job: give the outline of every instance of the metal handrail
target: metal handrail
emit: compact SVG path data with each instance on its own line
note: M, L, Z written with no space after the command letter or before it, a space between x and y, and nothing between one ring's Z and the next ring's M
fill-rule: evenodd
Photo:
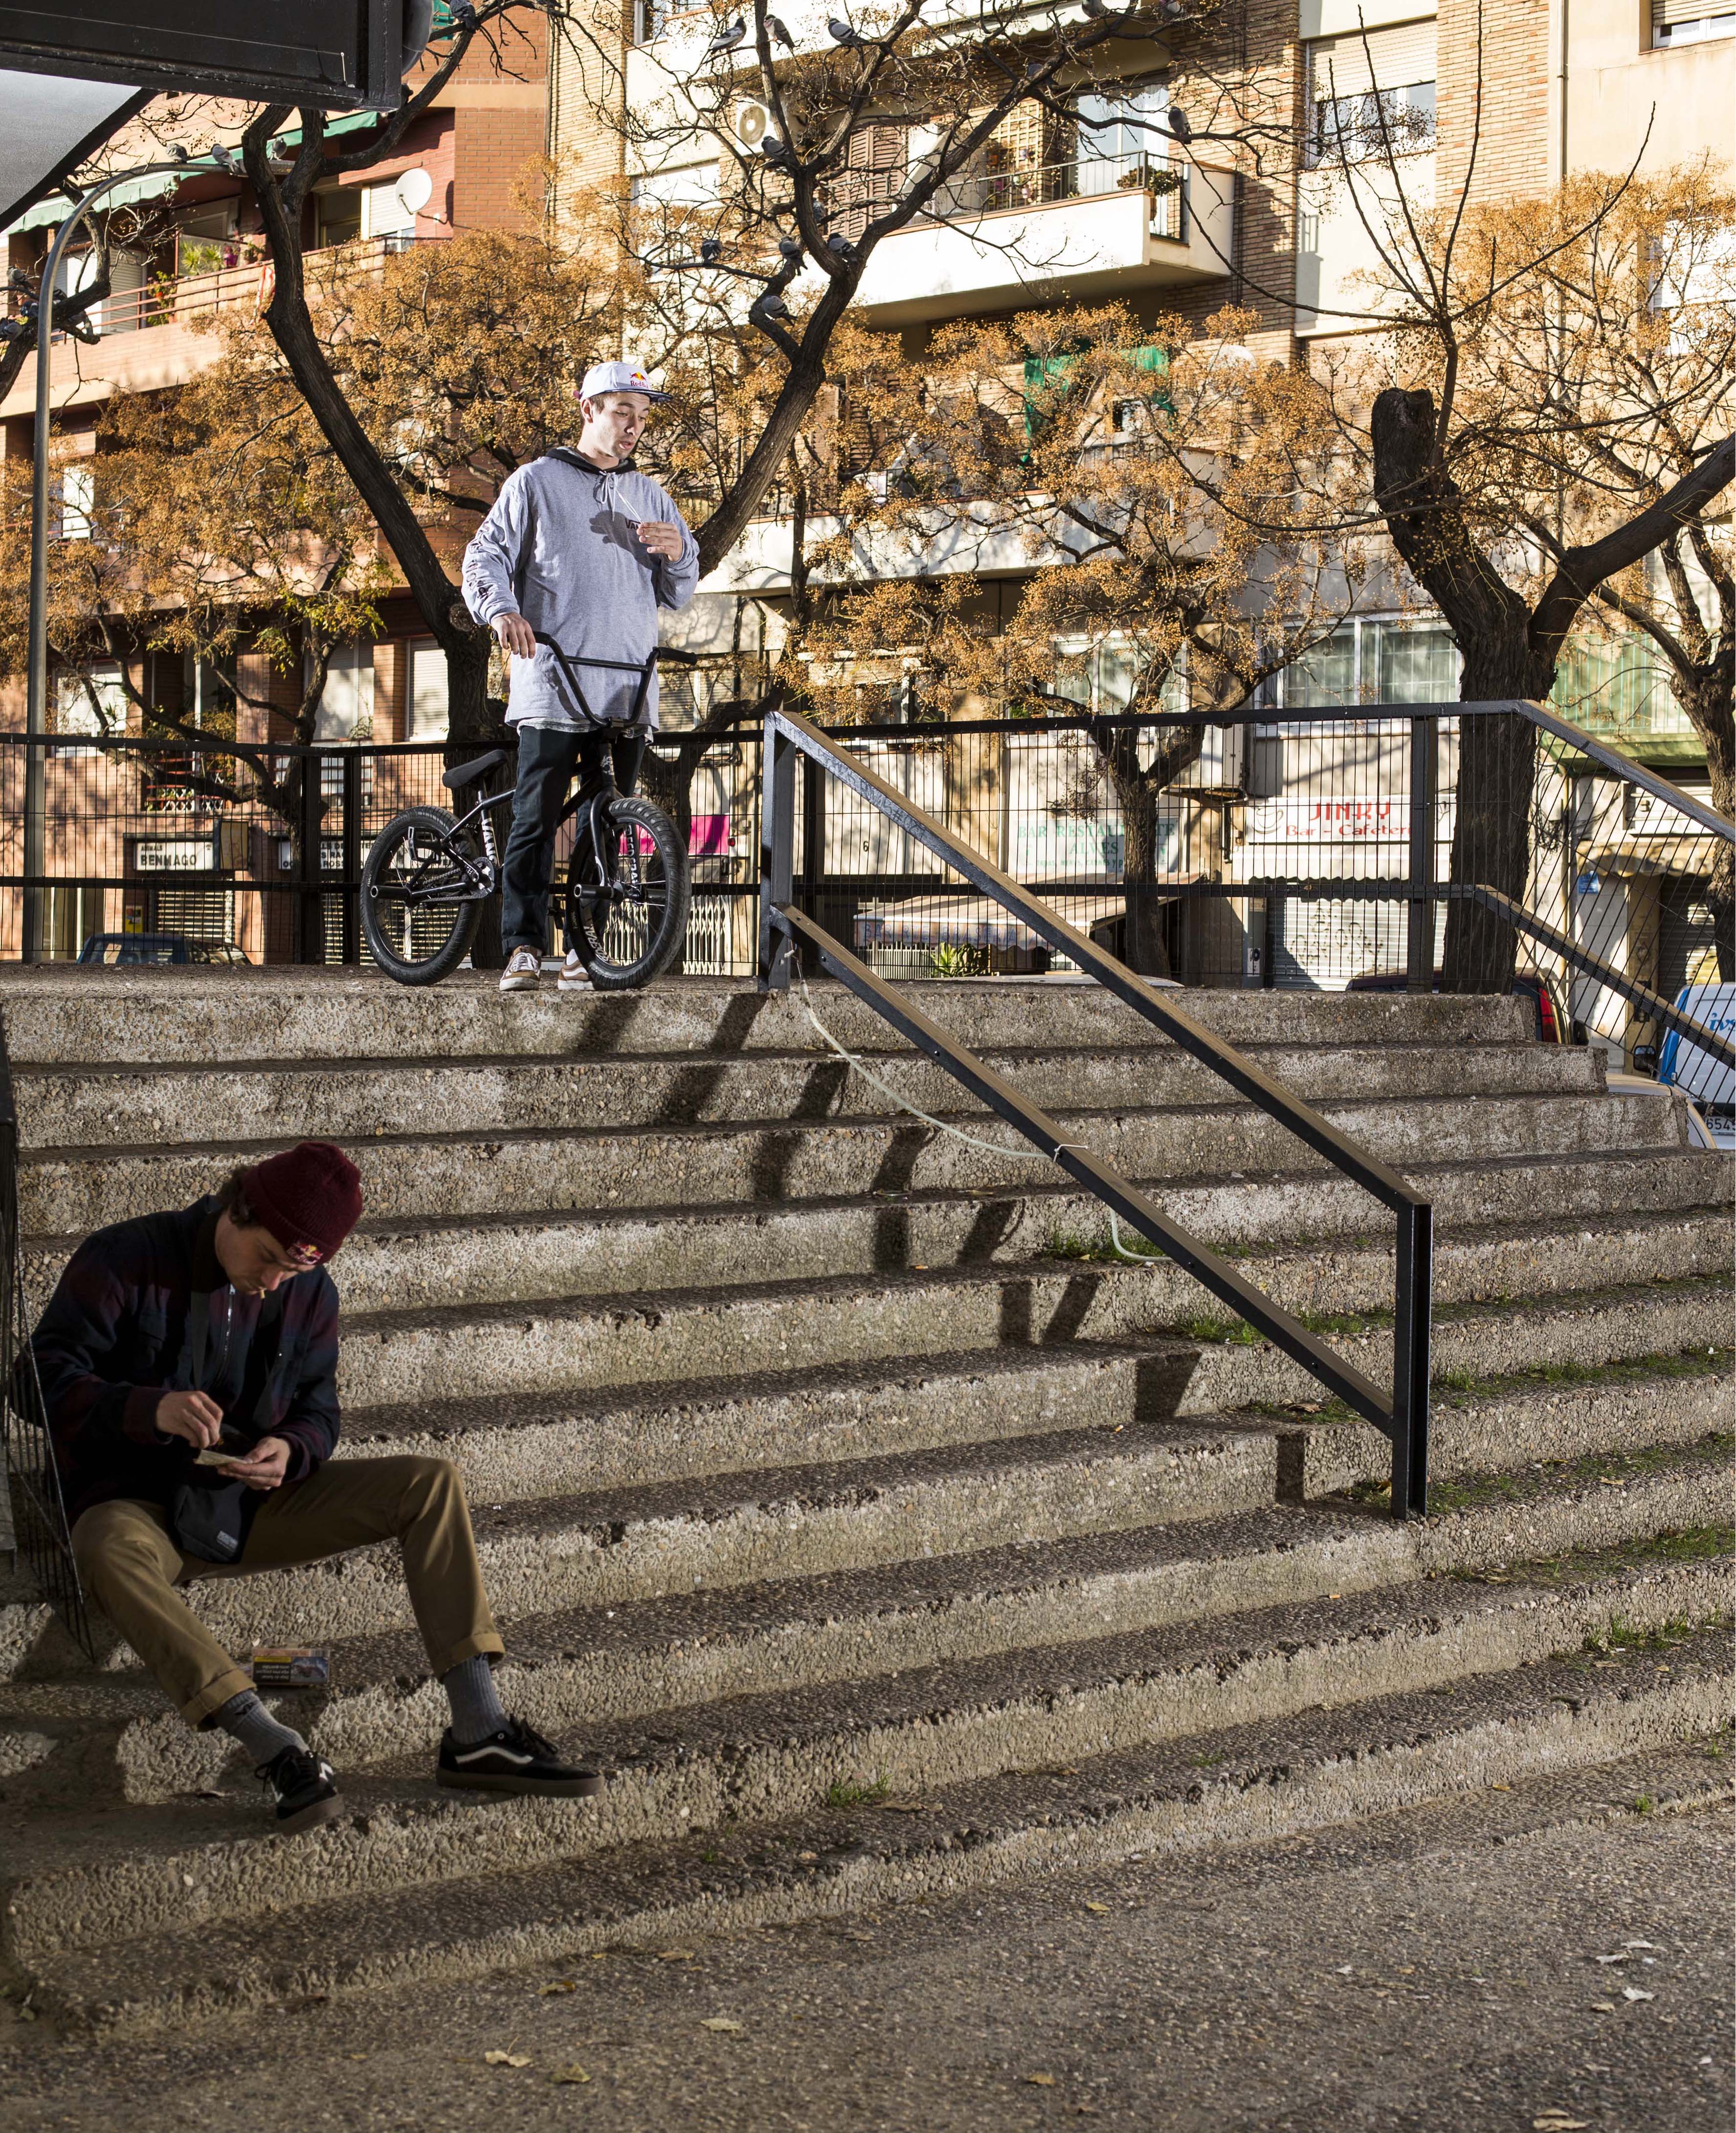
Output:
M1402 1177L1126 967L796 714L774 705L764 717L759 986L763 992L788 989L795 943L805 941L826 970L1039 1148L1392 1442L1392 1515L1402 1519L1426 1513L1432 1208ZM800 752L927 848L1256 1105L1392 1211L1397 1219L1393 1385L1391 1398L1090 1151L1068 1140L1059 1126L994 1071L929 1019L793 904L794 757Z
M1154 196L1153 221L1174 219L1177 227L1157 234L1180 237L1184 235L1187 173L1180 165L1142 152L1120 155L1081 153L1071 159L1046 165L997 171L982 170L960 174L940 191L928 212L916 219L916 226L969 221L992 214L1060 205L1073 200L1113 196L1118 193L1144 191ZM1173 210L1161 204L1174 200Z

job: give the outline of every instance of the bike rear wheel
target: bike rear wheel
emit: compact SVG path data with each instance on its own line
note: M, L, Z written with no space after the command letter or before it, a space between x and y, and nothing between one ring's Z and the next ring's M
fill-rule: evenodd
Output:
M417 806L395 816L374 840L361 873L362 930L377 967L402 985L435 984L458 967L471 947L482 910L465 864L476 863L476 849L448 811L436 806Z
M680 951L686 933L690 892L690 865L672 822L658 807L643 798L616 797L601 811L607 824L600 871L593 849L589 812L582 814L568 875L565 919L568 935L595 987L601 991L643 987L668 967Z

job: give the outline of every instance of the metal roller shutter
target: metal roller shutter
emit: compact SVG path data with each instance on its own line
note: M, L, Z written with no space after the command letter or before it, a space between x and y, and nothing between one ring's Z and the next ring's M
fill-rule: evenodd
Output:
M1373 89L1397 89L1434 81L1436 70L1436 22L1431 19L1314 41L1308 46L1310 99L1316 102L1364 94ZM1678 4L1678 0L1656 0L1656 4Z

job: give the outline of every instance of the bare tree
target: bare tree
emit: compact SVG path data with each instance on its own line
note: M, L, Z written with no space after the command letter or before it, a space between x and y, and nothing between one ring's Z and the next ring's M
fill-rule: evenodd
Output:
M1727 298L1661 306L1659 290L1697 279L1731 216L1729 191L1698 170L1643 183L1630 174L1580 177L1541 200L1479 201L1474 190L1484 88L1479 64L1464 190L1450 210L1420 205L1413 177L1416 142L1378 95L1360 100L1359 128L1328 133L1322 159L1359 220L1378 263L1362 281L1367 306L1356 322L1383 330L1335 367L1341 416L1367 443L1372 496L1401 562L1445 619L1461 655L1464 701L1549 696L1565 648L1601 590L1658 549L1701 538L1736 468L1731 432L1736 315ZM1522 902L1527 886L1536 729L1517 715L1468 720L1462 737L1452 871L1456 880L1479 880ZM1476 905L1455 902L1449 912L1443 981L1450 989L1503 991L1511 985L1517 946L1510 928Z
M690 202L676 218L638 215L623 195L622 243L652 275L659 313L639 330L648 355L675 360L709 340L702 366L759 371L771 388L736 454L709 469L698 536L707 572L734 546L781 477L830 374L831 348L878 247L922 219L972 219L970 184L1017 128L1034 144L1016 152L1034 177L1046 170L1046 142L1065 164L1111 129L1146 142L1153 186L1180 181L1166 163L1180 143L1216 142L1229 158L1249 160L1290 143L1290 105L1238 59L1245 0L1165 0L1153 11L1095 5L1078 16L1035 16L1011 0L979 0L965 10L911 0L833 20L822 49L800 49L767 0L738 11L718 1L680 41L646 57L660 75L656 94L636 104L625 96L617 10L570 9L565 33L584 46L597 125L618 133L629 167L656 176L715 148L721 179L714 200ZM1178 104L1148 111L1116 105L1105 89L1151 48L1155 61L1174 60L1189 81L1192 113ZM738 137L731 113L744 94L757 99L769 119L755 147ZM1005 241L1038 269L1029 235Z
M1089 738L1122 824L1130 964L1165 975L1170 965L1161 923L1163 797L1200 758L1205 729L1196 723L1141 728L1130 720L1162 710L1177 688L1198 708L1231 713L1338 625L1354 607L1363 573L1356 550L1316 532L1349 510L1357 467L1342 450L1329 397L1314 379L1282 363L1258 361L1245 343L1253 315L1228 311L1199 327L1171 317L1144 329L1127 310L1108 306L1023 315L1003 323L971 322L936 335L872 477L846 487L831 537L812 560L820 588L793 616L781 672L837 714L852 710L855 676L896 658L921 671L933 710L1054 710L1092 699L1094 669L1118 676ZM977 570L1021 566L1022 587L1005 624L990 621L974 600Z

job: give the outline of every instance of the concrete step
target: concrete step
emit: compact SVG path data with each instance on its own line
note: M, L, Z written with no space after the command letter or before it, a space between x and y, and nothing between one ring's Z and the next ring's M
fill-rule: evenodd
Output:
M1041 1540L877 1567L531 1616L506 1626L509 1657L497 1676L503 1699L554 1737L583 1737L601 1722L739 1695L767 1693L1289 1605L1435 1576L1503 1571L1512 1561L1628 1547L1670 1534L1672 1554L1729 1547L1729 1446L1717 1441L1668 1453L1618 1454L1532 1466L1438 1490L1440 1508L1427 1522L1402 1524L1344 1502L1267 1507L1218 1518ZM165 1801L213 1785L240 1755L225 1736L189 1730L137 1668L119 1677L0 1688L0 1726L65 1736L62 1753L45 1761L36 1789L46 1798L63 1784L66 1755L85 1755L84 1731L95 1725L110 1745L108 1781L135 1803ZM336 1644L329 1692L281 1697L278 1707L341 1772L416 1755L446 1723L446 1704L413 1630Z
M1117 1341L1226 1320L1229 1315L1173 1260L1141 1265L1052 1260L1005 1267L993 1265L412 1310L347 1313L338 1385L346 1408L442 1402L460 1384L477 1398L541 1394L954 1354L974 1347L1048 1348L1080 1340ZM1434 1293L1441 1309L1463 1301L1515 1299L1623 1284L1642 1269L1655 1279L1719 1275L1728 1264L1729 1217L1719 1210L1692 1210L1682 1214L1603 1218L1594 1222L1490 1225L1450 1234L1435 1252ZM1392 1301L1392 1254L1384 1240L1354 1237L1247 1252L1239 1264L1260 1290L1298 1314L1386 1312Z
M1361 1423L1276 1413L1248 1421L1109 1423L801 1467L780 1466L473 1507L477 1543L492 1603L503 1620L570 1606L603 1607L656 1596L909 1561L964 1550L1198 1519L1387 1481L1392 1455L1384 1437ZM1438 1479L1522 1467L1526 1461L1695 1444L1729 1429L1731 1383L1729 1351L1704 1360L1652 1358L1562 1384L1543 1376L1520 1379L1443 1404L1434 1418L1432 1471ZM200 1585L195 1599L202 1616L231 1649L245 1650L255 1638L321 1640L407 1628L411 1621L394 1546L297 1570Z
M518 1129L488 1136L435 1134L352 1142L369 1206L381 1214L450 1216L551 1209L783 1203L893 1192L983 1189L1051 1181L1057 1173L1005 1126L974 1111L945 1114L970 1140L915 1120L865 1119L609 1131ZM1322 1111L1342 1133L1394 1165L1682 1148L1677 1107L1643 1095L1556 1095L1323 1105ZM79 1230L151 1207L188 1204L239 1163L255 1162L281 1143L217 1141L173 1147L32 1149L21 1171L25 1225L35 1233ZM1056 1123L1128 1177L1195 1180L1230 1173L1322 1172L1326 1168L1274 1121L1239 1105L1118 1112L1060 1110ZM84 1190L66 1193L69 1174L79 1175Z
M1016 1263L1053 1254L1114 1259L1102 1204L1071 1185L1035 1182L1026 1187L900 1192L770 1206L752 1203L433 1216L369 1216L351 1238L335 1271L349 1310L358 1311L768 1280L988 1262ZM1729 1205L1736 1174L1726 1158L1708 1151L1666 1150L1409 1165L1406 1174L1432 1201L1437 1236L1465 1225ZM1383 1219L1362 1189L1340 1177L1291 1173L1145 1182L1148 1192L1182 1225L1219 1247L1367 1233ZM26 1293L45 1299L84 1231L26 1237ZM60 1182L73 1192L107 1193L113 1173L110 1159L93 1155L63 1171Z
M1278 1839L1474 1795L1496 1841L1527 1839L1562 1822L1691 1810L1729 1797L1729 1742L1718 1732L1732 1683L1727 1639L1708 1635L1673 1644L1668 1654L1632 1650L1589 1675L1578 1661L1551 1661L1397 1697L940 1789L918 1800L871 1797L741 1832L700 1832L538 1871L478 1874L387 1894L347 1895L273 1913L268 1924L222 1920L144 1935L116 1947L46 1953L26 1972L33 2007L70 2029L148 2032L223 2013L264 2011L406 1983L548 1964L557 1982L575 1961L612 1948L690 1946L711 1933L749 1930L980 1889L1028 1873L1104 1866L1156 1852Z
M647 993L610 995L502 994L488 974L464 972L432 989L406 989L363 972L280 967L246 972L66 970L40 966L0 971L0 1009L14 1066L83 1062L152 1066L242 1060L612 1055L805 1051L821 1045L802 994L760 997L748 980L666 979ZM1448 1051L1483 1043L1526 1044L1532 1036L1528 1005L1511 999L1186 989L1177 994L1185 1011L1231 1044L1429 1042ZM1012 980L916 983L906 989L923 1011L974 1048L1145 1043L1157 1037L1152 1025L1092 983ZM831 983L814 984L808 1001L839 1042L859 1053L885 1049L887 1026L878 1016Z
M339 1456L410 1452L457 1460L475 1501L503 1501L772 1466L808 1465L1046 1432L1086 1422L1104 1428L1217 1416L1253 1407L1297 1409L1320 1398L1314 1380L1267 1344L1161 1337L1123 1342L1080 1341L1051 1348L1010 1348L762 1374L748 1381L684 1379L560 1399L536 1396L351 1409ZM1463 1407L1466 1386L1506 1378L1508 1407L1523 1393L1560 1410L1550 1436L1560 1438L1570 1404L1592 1428L1609 1394L1623 1418L1631 1414L1628 1387L1585 1379L1575 1399L1573 1373L1687 1355L1716 1375L1730 1335L1728 1283L1695 1279L1570 1295L1532 1307L1461 1305L1436 1316L1433 1348L1437 1400ZM1274 1425L1292 1437L1317 1438L1315 1494L1330 1486L1346 1434L1332 1426L1274 1412ZM1373 1376L1390 1369L1390 1328L1378 1322L1333 1336L1339 1351ZM1661 1442L1681 1441L1681 1432L1660 1418Z
M871 1682L739 1698L599 1729L589 1749L616 1776L600 1800L454 1804L436 1794L428 1766L351 1786L352 1815L297 1840L262 1834L256 1788L211 1803L36 1820L9 1864L0 1953L26 1972L75 1949L116 1956L118 1943L328 1899L593 1859L620 1844L774 1822L813 1809L845 1786L910 1796L1341 1705L1356 1704L1536 1665L1558 1653L1580 1654L1589 1639L1628 1647L1729 1611L1730 1558L1628 1560L1587 1558L1571 1576L1549 1582L1437 1580L1036 1651L1001 1654ZM1671 1712L1678 1733L1716 1726L1724 1712L1695 1706ZM1557 1678L1585 1692L1598 1664L1590 1654ZM1727 1644L1712 1662L1728 1669Z
M869 1065L882 1088L830 1055L763 1052L729 1058L685 1054L640 1057L308 1060L151 1067L86 1064L17 1068L13 1081L22 1138L31 1146L120 1146L197 1141L209 1120L220 1118L227 1140L418 1134L435 1124L445 1133L656 1128L708 1123L808 1120L891 1115L902 1104L931 1114L960 1110L959 1086L937 1066L906 1049L888 1048L889 1029ZM1368 1103L1383 1099L1605 1093L1602 1055L1584 1048L1500 1044L1449 1052L1432 1044L1355 1048L1321 1045L1251 1047L1256 1063L1304 1100ZM1230 1094L1220 1078L1170 1045L1150 1043L1119 1048L993 1051L988 1060L1041 1107L1078 1110L1223 1104Z
M1359 1489L1377 1511L1391 1458L1383 1437L1343 1418L1277 1410L1190 1424L1140 1420L1136 1359L1098 1356L1072 1365L1127 1397L1125 1407L1104 1401L1095 1428L1056 1428L1055 1374L1024 1391L1026 1408L990 1413L1003 1389L992 1377L975 1380L986 1421L1024 1431L991 1442L947 1441L868 1458L849 1456L861 1437L767 1447L817 1454L825 1465L772 1466L604 1489L545 1493L522 1502L492 1501L475 1486L476 1438L421 1439L422 1447L455 1457L470 1474L478 1548L497 1614L506 1623L572 1608L605 1611L685 1595L709 1607L720 1591L775 1580L874 1572L994 1546L1092 1545L1137 1528L1219 1519ZM1727 1349L1712 1356L1657 1355L1571 1375L1542 1370L1444 1399L1435 1416L1433 1503L1450 1519L1458 1501L1453 1477L1467 1477L1475 1506L1486 1475L1504 1475L1503 1503L1528 1500L1547 1461L1595 1462L1594 1501L1610 1494L1610 1518L1651 1496L1611 1494L1642 1457L1666 1476L1729 1463L1731 1355ZM255 1640L337 1640L397 1635L411 1627L395 1548L382 1547L297 1571L193 1586L190 1600L227 1648L244 1656ZM19 1607L7 1675L32 1680L79 1679L75 1654L42 1609ZM403 1448L417 1441L409 1432L353 1445L358 1454ZM972 1405L955 1397L953 1419L930 1430L969 1428ZM111 1671L134 1664L118 1643L103 1655ZM1571 1321L1539 1329L1569 1341ZM1561 1486L1585 1479L1571 1464ZM962 1372L950 1389L969 1391Z
M498 1505L472 1503L476 1542L492 1606L503 1621L567 1607L605 1607L649 1596L912 1561L972 1548L1205 1517L1273 1502L1277 1493L1277 1439L1272 1429L1163 1423L1124 1428L1081 1428L810 1467L781 1467ZM198 1610L220 1639L240 1649L268 1622L303 1641L391 1631L411 1624L395 1543L305 1568L199 1586Z

